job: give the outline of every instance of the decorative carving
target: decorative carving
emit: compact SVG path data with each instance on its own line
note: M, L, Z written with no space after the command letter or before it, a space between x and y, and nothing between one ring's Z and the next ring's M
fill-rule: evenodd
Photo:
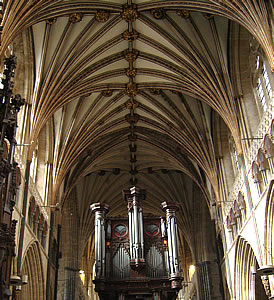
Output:
M69 16L69 21L72 23L77 23L81 21L82 19L82 15L78 13L74 13Z
M271 291L270 286L269 279L267 275L263 276L261 276L261 278L265 291L266 294L269 299L271 296Z
M52 18L51 18L46 21L46 23L51 25L55 23L56 23L57 19L56 17Z
M139 33L135 30L134 30L131 32L127 30L123 32L122 37L125 39L123 40L133 41L138 39L139 35Z
M214 17L214 15L210 14L203 14L204 17L208 20L212 20Z
M165 18L166 14L165 15L165 10L161 8L157 8L159 9L153 9L151 12L152 14L155 19L161 19Z
M104 97L111 97L113 93L113 90L109 89L108 90L104 90L101 92Z
M139 51L135 49L134 49L131 51L128 49L123 52L125 59L129 62L134 62L137 58L139 54Z
M137 87L136 83L128 83L126 87L126 92L128 96L136 96L137 94Z
M137 139L137 135L133 133L129 135L128 138L130 142L135 142Z
M160 95L162 91L161 89L153 88L151 89L150 90L151 94L156 95Z
M135 22L138 17L137 6L136 4L132 4L132 5L125 4L123 7L123 12L121 14L122 19L126 21L127 22Z
M139 106L139 102L138 102L135 100L128 100L125 104L128 109L132 109L134 110Z
M190 16L190 12L186 10L182 10L180 9L176 11L177 15L181 16L183 18L188 19Z
M95 16L96 20L101 23L103 23L107 21L108 21L109 17L109 12L104 11L102 10L98 10Z
M136 124L139 120L140 116L137 114L129 114L125 116L127 122L131 124Z
M130 70L132 69L126 69L126 75L131 78L136 77L137 73L137 69L133 68L135 69Z

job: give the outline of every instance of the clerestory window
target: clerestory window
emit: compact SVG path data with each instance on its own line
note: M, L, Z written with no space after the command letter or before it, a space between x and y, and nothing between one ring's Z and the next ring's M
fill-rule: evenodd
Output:
M266 111L268 106L268 102L272 99L272 89L267 69L266 64L261 60L260 56L257 56L256 67L258 71L258 76L256 90L258 102L260 106L264 112Z

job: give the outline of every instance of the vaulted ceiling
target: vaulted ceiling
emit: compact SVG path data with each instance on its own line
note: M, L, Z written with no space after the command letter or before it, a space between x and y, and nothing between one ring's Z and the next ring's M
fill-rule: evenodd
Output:
M212 137L212 118L213 112L220 116L233 136L239 153L241 149L238 124L234 101L234 95L229 72L230 20L243 26L256 38L272 63L272 46L267 9L268 1L222 1L218 0L182 1L97 1L33 1L12 0L4 2L4 8L1 53L5 51L15 36L31 28L32 33L29 37L34 59L32 96L27 101L32 104L30 134L29 141L32 145L29 151L29 159L43 129L47 126L47 134L53 138L49 144L54 171L52 201L56 201L61 185L64 190L61 197L63 202L76 190L79 214L84 224L90 224L90 216L87 211L90 202L103 201L109 203L115 216L126 211L121 196L121 190L135 184L147 189L149 198L145 205L148 212L156 212L161 201L170 200L181 202L183 209L180 216L180 223L190 230L194 199L198 190L208 205L212 190L217 199L219 193L218 172Z

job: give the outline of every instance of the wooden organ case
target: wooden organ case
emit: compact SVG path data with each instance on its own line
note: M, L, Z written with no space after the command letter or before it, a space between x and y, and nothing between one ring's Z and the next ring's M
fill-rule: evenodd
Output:
M180 206L176 203L162 203L162 208L166 214L166 218L160 217L143 217L142 208L142 203L146 195L145 190L134 187L129 190L123 191L123 195L128 204L128 218L105 218L109 209L108 205L100 203L91 204L91 208L95 215L95 278L94 282L96 291L101 299L107 300L114 299L121 300L134 299L155 300L176 299L177 294L181 287L182 278L180 274L177 235L176 212Z

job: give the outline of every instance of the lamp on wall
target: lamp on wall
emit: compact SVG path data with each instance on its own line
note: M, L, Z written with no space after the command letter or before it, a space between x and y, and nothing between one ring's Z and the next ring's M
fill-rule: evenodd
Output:
M274 275L274 266L272 265L264 265L258 269L256 273L260 276L270 275Z
M10 278L10 285L13 286L19 286L26 285L28 282L28 275L12 275Z

